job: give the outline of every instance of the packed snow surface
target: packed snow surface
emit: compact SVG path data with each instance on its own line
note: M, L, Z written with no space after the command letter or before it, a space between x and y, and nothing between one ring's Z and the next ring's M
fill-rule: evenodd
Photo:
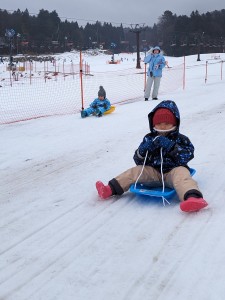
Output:
M124 105L117 105L115 112L102 118L90 117L82 120L79 114L65 116L44 118L0 126L1 143L0 154L1 197L0 204L0 300L51 300L55 299L74 300L225 300L225 240L223 235L225 230L225 134L225 81L220 76L220 64L212 64L205 84L205 61L212 55L201 55L201 62L196 62L196 56L186 57L186 88L167 95L159 96L159 101L138 101ZM195 147L195 158L188 164L198 171L194 176L209 206L199 212L188 214L180 211L178 201L174 200L164 207L161 200L155 201L126 192L122 197L113 197L107 201L99 200L95 188L95 182L100 179L105 183L125 170L134 166L133 155L145 134L149 131L147 115L160 101L167 99L175 100L181 115L181 132L189 137ZM88 57L94 67L96 57ZM181 58L170 58L173 62L177 61L182 62ZM97 61L106 60L103 56L99 56ZM221 54L223 60L225 55Z

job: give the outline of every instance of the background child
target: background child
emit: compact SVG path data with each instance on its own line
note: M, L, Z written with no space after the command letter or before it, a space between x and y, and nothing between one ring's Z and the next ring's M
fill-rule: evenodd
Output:
M97 117L101 117L105 111L109 110L111 106L110 102L106 97L106 92L103 87L104 86L100 86L99 89L98 94L98 98L95 99L90 105L90 107L82 111L81 112L81 117L83 118L88 117L88 116L93 114L97 116Z
M150 54L145 57L144 62L146 64L148 63L149 65L147 73L147 77L148 75L144 96L146 102L150 96L151 89L153 84L152 99L154 100L158 100L158 93L160 85L160 83L162 75L162 70L165 66L165 60L164 56L160 54L160 47L157 46L152 49Z
M121 195L128 190L131 184L135 183L138 177L140 183L155 183L157 186L163 180L166 186L175 189L181 202L180 205L181 210L186 212L197 211L208 205L198 187L196 181L192 178L187 164L194 156L194 147L190 141L189 138L179 133L180 121L180 113L174 101L168 100L160 102L148 115L150 131L144 138L138 149L135 151L134 160L137 166L131 168L109 181L108 185L104 185L101 181L96 182L96 187L99 195L103 200L113 195ZM144 161L146 166L143 167Z

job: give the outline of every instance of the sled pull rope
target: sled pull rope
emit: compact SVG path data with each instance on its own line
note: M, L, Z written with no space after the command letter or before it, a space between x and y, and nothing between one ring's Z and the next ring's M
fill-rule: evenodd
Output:
M134 186L136 190L136 187L137 183L143 172L143 170L145 166L147 158L148 152L148 150L147 150L144 161L141 172L138 177L136 181ZM155 140L156 139L160 136L156 136L153 140L154 143Z
M160 150L161 160L161 176L163 188L162 191L163 193L165 189L165 185L163 173L163 157L162 152L163 148L161 146ZM170 205L170 203L163 195L162 198L163 206L167 205L166 204L165 202Z
M136 186L138 182L138 181L141 176L143 172L143 170L145 166L147 158L148 152L148 150L147 150L144 161L141 172L140 173L136 181L134 186L136 190ZM155 140L156 139L160 136L156 136L153 140L154 143Z
M136 186L138 181L142 174L146 163L148 152L148 150L147 150L144 161L141 171L136 181L134 187L135 185L135 190L136 188Z
M161 175L163 187L163 193L165 189L165 185L163 175L163 161L162 148L160 149L161 161ZM142 174L145 166L148 154L148 150L147 150L144 161L141 171L134 185L135 190L136 188L136 184L137 186L138 181ZM166 203L170 205L170 202L163 196L161 196L163 202L163 206L167 205L166 204ZM154 141L160 136L156 136L153 140Z

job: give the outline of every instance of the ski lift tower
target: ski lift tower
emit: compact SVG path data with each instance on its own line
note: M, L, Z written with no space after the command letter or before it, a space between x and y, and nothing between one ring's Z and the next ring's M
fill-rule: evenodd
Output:
M131 23L131 29L130 31L136 34L136 38L137 54L137 62L136 67L137 69L141 69L140 62L140 48L139 46L140 34L144 29L145 31L144 24L138 24L132 25Z
M13 38L15 34L15 30L13 29L6 29L5 34L5 35L9 40L9 66L12 67L13 63L12 51L13 45L12 46L13 40Z
M200 37L198 34L197 41L197 61L201 61L200 56L200 51L201 45L203 40L204 32L203 32Z

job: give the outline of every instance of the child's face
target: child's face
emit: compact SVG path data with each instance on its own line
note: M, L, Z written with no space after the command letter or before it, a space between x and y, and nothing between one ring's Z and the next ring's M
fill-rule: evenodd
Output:
M165 122L157 124L154 126L155 130L160 130L165 131L163 130L167 131L173 128L174 126L175 125L168 123Z
M98 96L99 100L104 100L104 96Z

